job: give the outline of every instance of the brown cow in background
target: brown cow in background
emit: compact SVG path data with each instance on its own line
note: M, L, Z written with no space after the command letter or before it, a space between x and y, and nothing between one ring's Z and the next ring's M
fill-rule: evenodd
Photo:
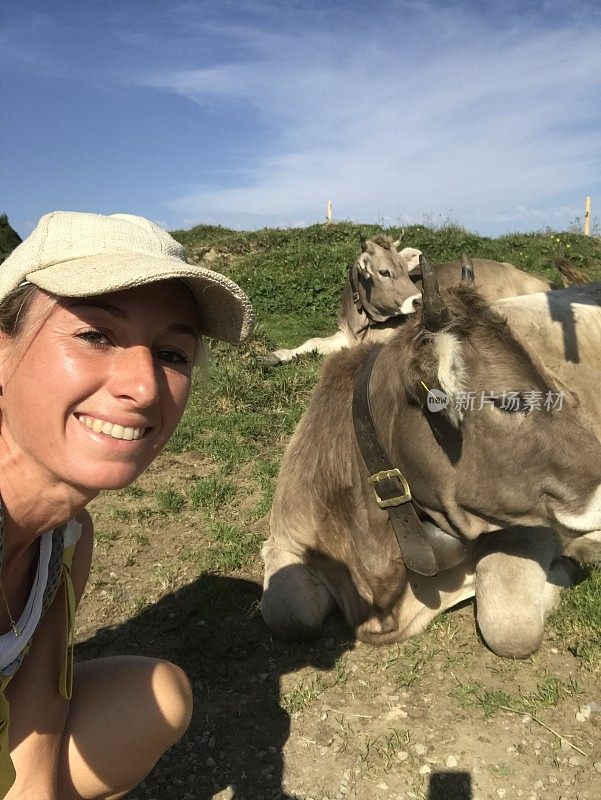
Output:
M296 348L275 350L263 359L273 365L291 360L300 355L311 352L329 354L360 343L366 344L387 341L395 331L421 304L421 278L419 270L420 249L408 247L398 250L400 243L384 235L370 240L361 240L361 254L349 268L343 290L336 333L328 337L311 338ZM489 300L551 290L550 282L527 273L508 263L477 258L473 260L476 287L484 298ZM434 265L440 287L445 287L459 283L461 275L461 260Z

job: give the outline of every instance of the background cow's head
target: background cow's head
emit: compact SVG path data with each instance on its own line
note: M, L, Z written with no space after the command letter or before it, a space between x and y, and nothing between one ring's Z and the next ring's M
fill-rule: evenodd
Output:
M416 288L409 276L410 269L415 269L419 262L420 251L414 248L397 249L400 243L385 236L379 236L372 239L361 239L361 254L351 267L351 274L353 289L358 295L358 301L372 322L381 322L401 314L412 314L421 303L421 294Z

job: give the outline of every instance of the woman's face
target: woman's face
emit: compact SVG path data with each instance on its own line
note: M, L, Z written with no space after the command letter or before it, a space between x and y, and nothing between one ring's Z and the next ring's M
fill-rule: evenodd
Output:
M21 333L16 339L0 338L0 369L1 403L0 444L10 460L50 484L60 482L85 491L120 488L134 481L163 448L182 416L190 390L192 369L197 343L197 309L190 291L174 279L92 298L61 299L49 308L49 296L39 292L31 304Z

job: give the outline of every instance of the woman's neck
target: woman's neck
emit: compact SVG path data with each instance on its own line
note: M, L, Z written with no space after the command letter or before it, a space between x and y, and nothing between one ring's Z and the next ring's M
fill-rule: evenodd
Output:
M26 548L41 535L65 523L76 516L98 493L62 483L42 474L37 469L13 463L8 467L0 457L0 495L4 512L5 549L13 547L17 549Z

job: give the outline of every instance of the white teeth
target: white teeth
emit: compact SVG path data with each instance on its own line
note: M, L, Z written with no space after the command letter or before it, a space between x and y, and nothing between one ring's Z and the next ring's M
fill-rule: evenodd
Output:
M129 440L128 441L141 439L146 429L142 427L127 427L117 424L115 424L95 418L81 416L77 419L83 424L97 433L102 433L116 439Z

